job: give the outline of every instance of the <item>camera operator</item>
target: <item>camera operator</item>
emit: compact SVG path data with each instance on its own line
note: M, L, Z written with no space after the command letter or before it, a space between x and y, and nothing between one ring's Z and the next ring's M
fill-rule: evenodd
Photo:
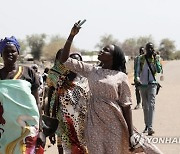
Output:
M146 133L148 133L148 135L151 135L155 133L155 132L153 128L153 122L155 107L155 101L157 86L157 82L154 77L156 76L156 73L161 73L162 69L161 62L160 64L159 57L158 59L154 49L154 44L150 42L148 43L147 43L145 47L146 51L146 54L140 56L136 72L137 72L136 79L135 77L136 82L140 84L140 90L142 99L142 103L143 107L144 115L145 128L143 132Z

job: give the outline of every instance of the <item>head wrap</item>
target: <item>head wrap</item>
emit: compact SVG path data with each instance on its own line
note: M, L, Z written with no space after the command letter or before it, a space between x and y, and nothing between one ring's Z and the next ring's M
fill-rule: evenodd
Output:
M119 46L112 44L114 45L113 60L113 66L112 66L114 70L117 70L122 72L127 73L126 70L126 64L125 66L126 61L124 52L123 52Z
M69 57L71 57L71 58L76 55L80 58L77 60L83 61L81 54L82 53L76 52L74 52L70 54Z
M14 36L9 37L11 38L7 37L6 36L4 40L3 38L0 42L0 53L2 53L4 49L7 44L11 44L15 45L15 46L17 49L19 53L20 47L19 42L17 40Z

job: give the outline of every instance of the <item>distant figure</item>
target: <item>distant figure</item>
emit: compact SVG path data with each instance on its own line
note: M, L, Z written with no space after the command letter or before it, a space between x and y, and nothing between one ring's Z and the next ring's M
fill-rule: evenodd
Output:
M43 82L45 85L47 77L48 76L49 68L47 66L44 70L44 71L42 75Z
M33 64L31 67L35 72L37 75L39 79L40 87L39 85L38 92L41 97L43 94L43 79L41 75L40 74L39 70L38 69L38 65L37 64Z
M44 112L48 102L48 92L49 88L46 81L47 81L49 69L47 66L44 70L44 71L41 77L42 77L43 83L43 89L42 100L43 98L42 103L43 103L42 105L42 109Z
M163 60L160 55L159 51L157 51L156 54L157 54L157 58L158 58L161 64L161 68L162 66L161 70L162 69L161 73L160 77L160 81L164 81L163 68Z
M135 79L137 75L137 70L136 72L138 64L138 59L139 61L140 56L144 54L144 47L140 47L139 50L139 55L135 57L134 62L134 77L135 91L137 104L135 108L133 109L139 109L140 107L141 100L140 89L140 84L138 82L137 83Z

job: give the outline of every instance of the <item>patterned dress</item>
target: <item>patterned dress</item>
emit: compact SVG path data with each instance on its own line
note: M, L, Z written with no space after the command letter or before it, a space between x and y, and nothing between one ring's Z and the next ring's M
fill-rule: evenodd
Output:
M35 149L37 137L39 130L39 111L34 97L31 93L31 91L38 88L39 83L35 74L32 69L27 67L19 66L17 72L12 76L6 79L2 79L0 73L0 154L35 154Z
M69 58L65 64L69 69L82 75L88 79L91 96L90 100L87 107L87 117L85 125L85 132L86 142L89 154L126 154L133 153L129 151L129 137L128 128L125 120L122 113L120 106L126 106L131 105L132 100L131 99L131 94L128 82L128 78L124 73L116 71L93 66L93 65L82 62ZM148 148L145 147L145 153L150 154L160 153L156 147L147 145Z
M86 108L87 104L86 103L88 99L88 94L86 90L87 84L88 86L87 80L84 79L86 78L76 78L76 81L74 81L75 86L71 89L68 89L63 95L59 95L59 103L60 103L58 108L57 117L59 119L60 123L57 131L57 135L61 137L61 142L62 140L63 147L66 152L66 153L75 154L84 154L86 150L85 149L86 146L84 138L84 126L85 120Z
M60 63L56 63L54 67L51 70L48 76L48 84L50 85L54 85L56 87L56 91L53 97L53 101L51 101L51 107L53 108L55 102L56 110L56 116L60 122L57 130L56 133L58 137L58 141L61 140L65 154L82 154L86 153L86 146L84 138L84 128L86 109L87 104L86 104L89 97L88 91L89 91L87 79L81 76L77 76L73 81L69 81L67 77L70 71ZM55 83L51 84L50 83L50 81L56 81L56 86Z

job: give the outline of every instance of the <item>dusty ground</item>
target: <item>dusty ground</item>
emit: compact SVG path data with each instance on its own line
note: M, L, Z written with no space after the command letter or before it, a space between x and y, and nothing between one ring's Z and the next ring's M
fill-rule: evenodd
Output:
M165 79L161 83L163 87L160 91L159 95L157 96L156 103L156 112L154 122L154 128L156 132L154 136L154 137L161 138L173 139L174 137L174 143L170 143L168 142L163 144L157 143L156 144L157 139L152 141L161 149L164 154L180 154L180 95L179 91L180 87L180 61L169 61L171 62L167 62L164 66L164 77ZM133 122L136 128L141 132L144 128L143 113L142 109L138 109L140 110L133 110ZM53 154L51 153L57 154L56 146L51 146L50 148L46 148L46 154ZM133 103L132 107L133 109L136 104L134 92L134 86L131 86L132 95ZM130 78L130 83L132 83L132 74L129 74Z

